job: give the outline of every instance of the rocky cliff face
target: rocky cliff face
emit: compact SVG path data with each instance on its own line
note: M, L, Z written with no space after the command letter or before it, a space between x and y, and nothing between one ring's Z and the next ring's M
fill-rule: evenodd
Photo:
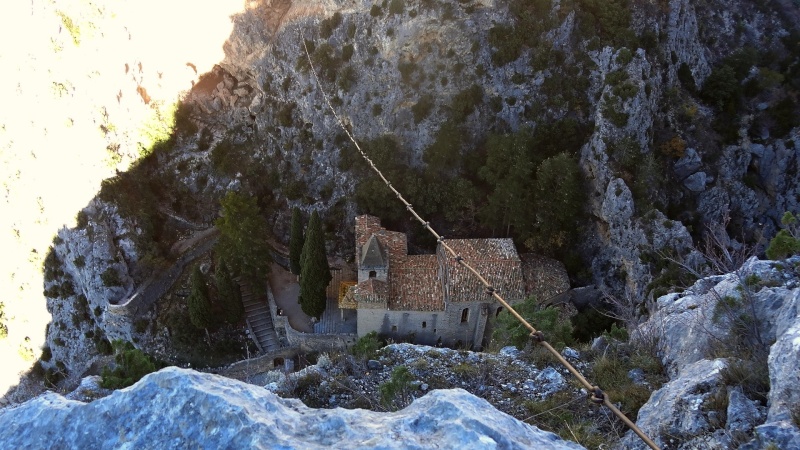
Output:
M79 76L79 84L51 80L64 112L81 108L92 112L81 126L103 134L84 142L67 133L65 139L90 143L108 163L101 177L152 150L152 155L117 177L101 198L85 202L85 225L62 230L52 247L59 260L58 277L41 284L47 289L71 283L72 288L49 292L48 308L53 320L47 339L54 359L42 363L51 370L63 365L76 379L97 353L89 339L134 338L133 318L108 316L106 305L126 301L176 254L168 251L190 233L210 226L217 214L219 197L228 189L244 189L255 193L267 209L278 241L287 235L289 206L324 210L334 252L350 252L350 221L358 207L353 190L364 180L353 167L353 153L334 118L324 106L321 88L328 94L347 127L363 142L390 133L407 160L402 170L426 165L424 155L446 123L458 119L459 157L476 172L485 161L486 137L571 120L587 131L571 154L578 160L586 183L586 215L578 248L588 269L581 280L641 303L653 281L667 276L658 256L668 254L690 266L702 268L705 258L694 249L706 225L726 224L730 247L757 243L775 232L781 212L799 208L797 105L790 94L797 89L796 8L784 2L757 6L751 2L687 1L608 3L620 20L608 23L592 1L534 3L495 1L397 1L377 3L330 0L324 2L275 0L249 3L248 9L214 12L227 21L224 46L208 42L208 47L225 51L212 62L194 47L186 58L170 46L168 61L143 51L136 43L148 34L141 24L125 28L109 11L93 19L128 44L96 50L111 62ZM82 39L73 24L53 11L38 11L59 28L54 45L67 52L50 72L64 72L72 55L84 54L69 42ZM175 87L188 89L176 133L164 135L160 125ZM20 260L42 260L48 245L32 246L19 242ZM477 227L482 219L476 210L488 193L480 191L467 218ZM189 26L178 34L187 42L205 42ZM306 47L322 79L319 89L307 64ZM722 66L729 66L733 83L718 83ZM536 46L515 38L524 32L538 35ZM142 139L132 131L153 120ZM98 100L85 105L73 102L90 94ZM24 234L25 227L13 222L8 227ZM152 142L168 137L167 143L154 149ZM36 205L36 198L11 206ZM736 92L736 102L726 96L729 88Z
M796 269L800 259L796 257L782 262L750 260L735 273L702 279L685 292L661 297L650 319L640 327L638 337L644 338L657 336L662 359L671 380L652 395L649 401L640 409L637 424L665 448L753 448L763 448L772 443L781 448L794 448L800 443L800 432L797 422L800 391L797 387L800 371L797 361L800 354L798 303L800 299L800 278ZM626 444L634 448L642 447L635 436L629 436Z
M352 448L421 449L436 445L448 448L491 449L527 449L531 448L576 449L583 447L559 439L556 435L538 430L494 409L490 404L459 389L436 391L416 401L406 409L393 413L379 413L355 409L314 410L293 399L282 399L264 389L225 378L176 368L167 368L145 377L138 384L91 403L68 400L56 394L48 393L17 407L0 410L0 440L5 446L17 448L102 448L128 446L140 448L189 447L216 448L279 448L295 449Z

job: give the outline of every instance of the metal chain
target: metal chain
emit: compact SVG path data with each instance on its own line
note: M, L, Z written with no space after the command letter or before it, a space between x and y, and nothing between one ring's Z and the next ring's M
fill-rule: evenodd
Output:
M537 330L529 323L507 302L500 295L488 281L461 256L456 253L445 241L444 237L435 231L427 220L426 221L414 210L412 206L381 172L361 148L338 115L329 100L321 84L307 48L305 39L301 37L305 52L312 72L325 102L339 125L367 163L402 203L415 219L435 237L437 241L453 258L456 262L469 271L485 286L486 292L496 300L530 331L530 335L533 340L548 350L588 391L592 402L605 405L652 449L659 450L658 446L611 402L609 398L599 387L588 382L584 376L545 340L543 333Z

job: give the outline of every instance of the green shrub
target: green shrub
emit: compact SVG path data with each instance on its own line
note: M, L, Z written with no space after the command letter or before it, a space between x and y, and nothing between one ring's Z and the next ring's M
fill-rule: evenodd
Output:
M402 0L392 0L389 7L389 13L392 14L401 14L404 12L405 6L404 1Z
M40 357L40 360L45 362L49 362L51 360L52 356L52 352L49 346L45 345L42 349L42 353Z
M342 23L342 17L341 13L337 12L330 17L323 20L320 25L320 35L324 40L330 37L335 29Z
M44 376L44 382L46 387L53 389L57 388L57 386L62 380L66 378L67 374L65 370L50 368L45 371Z
M741 88L735 72L733 68L726 64L715 67L705 81L701 93L702 97L713 106L720 110L730 112L736 109Z
M147 319L137 319L134 323L134 330L138 333L144 333L147 329L150 323Z
M383 12L381 7L376 4L371 7L370 11L370 15L373 17L377 17L383 15Z
M349 62L353 55L354 51L354 46L351 44L347 44L343 46L342 51L341 59L345 62Z
M331 45L326 42L324 42L317 47L311 54L311 59L318 74L321 79L331 82L335 81L338 72L341 64L341 59L337 58L336 53Z
M115 268L109 266L101 275L101 279L105 287L114 287L122 285L119 275Z
M574 339L580 342L590 342L593 338L606 333L613 328L615 330L619 330L616 326L616 321L602 311L592 308L585 309L569 319L573 328L573 335Z
M429 116L433 108L434 103L430 96L423 96L418 102L414 104L411 108L414 118L414 123L419 124L423 120Z
M292 113L296 106L296 104L292 102L283 105L278 111L276 115L278 122L281 126L288 127L292 126L293 122ZM214 156L212 150L212 164L214 161Z
M389 410L396 410L401 409L408 405L413 398L414 387L412 383L414 377L409 371L407 367L402 365L394 368L390 380L379 385L380 396L382 405Z
M787 212L782 216L781 223L784 226L770 242L766 250L766 254L769 259L776 260L784 259L795 254L800 253L800 226L798 226L798 220L800 216L795 215L790 212Z
M557 348L561 348L573 344L572 325L568 322L560 322L558 309L551 307L541 307L534 297L528 297L524 302L515 306L515 310L535 328L543 332L547 341ZM499 347L507 345L514 345L521 350L528 343L530 331L510 313L504 310L496 318L495 330L492 336L492 341Z
M469 380L475 378L479 374L480 370L479 368L472 364L463 362L452 367L453 373L464 379Z
M411 84L413 72L417 70L417 65L412 61L398 61L398 69L401 75L401 79L405 84Z
M135 383L147 374L157 370L155 362L147 355L141 351L133 347L130 343L119 341L115 341L113 345L115 355L116 367L112 370L107 367L103 368L102 375L101 386L110 389L117 389L126 387Z
M694 77L690 68L686 63L682 63L679 67L677 73L678 78L682 86L687 90L693 94L696 90L696 83Z
M516 60L520 57L524 43L524 37L515 29L508 26L496 25L489 30L489 45L496 50L492 54L492 62L497 66L503 66L511 62Z
M474 83L472 86L462 91L455 95L450 106L453 120L457 123L463 122L483 101L484 91L482 87Z
M616 86L612 89L613 94L617 96L624 101L633 97L638 93L638 87L632 83L628 82L625 82Z
M81 210L77 213L76 218L76 227L81 230L86 228L88 224L88 217L87 213L83 210Z
M52 282L64 275L64 273L61 268L61 261L56 253L54 248L50 246L43 262L43 274L45 282Z
M344 92L348 92L357 81L357 73L353 67L353 66L348 64L341 69L337 78L337 84Z
M602 113L613 125L619 128L623 128L627 125L630 115L621 110L621 107L616 100L612 100L609 98L605 98L602 107Z
M616 58L616 62L621 65L627 65L631 61L633 56L631 51L627 48L623 48L618 51Z
M351 353L355 356L364 359L369 359L375 356L377 350L383 347L383 343L378 338L377 332L373 331L358 339L358 340L351 349Z
M77 257L73 259L73 263L76 267L81 268L85 267L85 257L82 255L78 255Z

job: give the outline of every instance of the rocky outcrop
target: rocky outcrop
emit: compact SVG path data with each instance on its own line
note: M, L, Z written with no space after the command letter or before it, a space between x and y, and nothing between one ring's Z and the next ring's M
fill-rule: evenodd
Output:
M214 448L275 448L298 449L355 448L420 449L429 447L433 443L446 448L503 449L577 449L582 447L562 440L554 434L541 431L494 409L489 403L460 389L435 391L417 400L406 409L393 413L379 413L362 410L330 409L314 410L293 399L283 399L261 388L217 376L176 368L168 368L147 376L133 386L91 403L68 400L56 394L48 393L17 407L0 410L0 441L10 448L108 448L121 446L146 449L171 447Z
M701 279L685 292L660 297L651 316L638 330L640 336L658 336L661 357L671 381L652 394L650 400L640 409L637 424L660 444L672 448L728 448L754 440L742 448L759 448L772 442L782 448L797 441L800 432L795 422L800 402L800 313L800 275L796 270L800 256L782 262L749 260L735 273ZM763 371L768 373L766 392L755 393L748 389ZM750 356L735 350L740 344L749 344ZM768 358L758 359L759 345L768 353ZM629 435L626 443L634 447L640 444ZM722 353L725 358L713 358Z

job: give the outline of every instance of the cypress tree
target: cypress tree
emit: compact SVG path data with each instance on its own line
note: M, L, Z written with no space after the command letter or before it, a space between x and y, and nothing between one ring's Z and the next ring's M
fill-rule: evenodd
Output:
M228 267L224 260L221 259L215 272L215 282L219 296L220 302L223 309L226 321L233 324L238 323L244 313L244 307L242 302L240 289L238 283L234 280Z
M301 255L301 263L300 296L299 301L302 309L307 315L319 318L326 308L326 288L332 278L327 261L324 236L319 216L315 210L310 219Z
M198 328L203 329L212 326L214 322L208 290L204 276L200 270L199 266L195 266L191 278L191 292L188 298L188 304L190 319L193 325Z
M295 207L292 212L291 225L291 230L289 246L290 258L290 269L293 274L300 275L302 269L300 262L304 241L302 220L299 208Z

